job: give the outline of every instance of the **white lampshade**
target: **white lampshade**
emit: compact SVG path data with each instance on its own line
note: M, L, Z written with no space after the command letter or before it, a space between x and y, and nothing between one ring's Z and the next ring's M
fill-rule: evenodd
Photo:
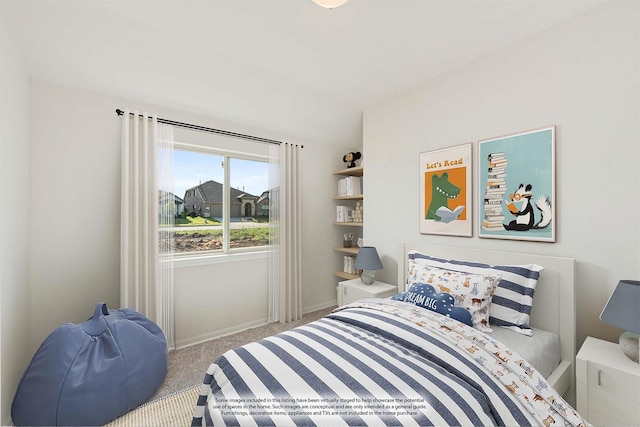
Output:
M331 9L336 8L344 4L349 0L313 0L313 2L323 7Z

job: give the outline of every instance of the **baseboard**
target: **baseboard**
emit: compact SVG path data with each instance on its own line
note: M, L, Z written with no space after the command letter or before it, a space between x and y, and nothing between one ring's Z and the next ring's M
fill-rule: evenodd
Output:
M263 318L250 322L210 333L188 338L184 340L176 341L176 349L180 349L203 343L210 340L234 334L250 329L268 324L268 318ZM303 308L303 315L336 306L336 301L332 300Z
M333 300L311 306L303 308L303 315L304 315L317 311L326 309L332 307L336 307L337 305L337 300Z
M226 336L240 332L260 326L266 325L268 319L264 318L232 327L193 337L184 340L176 341L176 349L180 349L203 343L210 340Z

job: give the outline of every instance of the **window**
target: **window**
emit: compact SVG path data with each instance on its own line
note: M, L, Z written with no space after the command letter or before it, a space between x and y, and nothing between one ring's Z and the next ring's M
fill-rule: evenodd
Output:
M173 227L173 246L175 254L202 254L216 252L240 251L250 249L254 250L269 245L269 202L268 179L269 165L267 156L196 147L175 145L174 156L175 223Z

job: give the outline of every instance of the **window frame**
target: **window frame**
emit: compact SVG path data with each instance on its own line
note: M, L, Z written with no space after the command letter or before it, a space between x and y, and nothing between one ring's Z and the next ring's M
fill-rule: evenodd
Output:
M269 163L269 155L253 153L244 151L215 148L209 146L175 141L174 150L188 151L205 154L221 156L223 164L223 219L222 223L223 235L223 248L216 250L185 252L173 252L173 259L174 265L184 267L228 261L241 255L244 261L248 258L255 259L266 258L271 249L269 245L240 248L230 248L230 219L231 207L230 192L231 188L230 181L230 159L239 159ZM268 228L270 223L266 223Z

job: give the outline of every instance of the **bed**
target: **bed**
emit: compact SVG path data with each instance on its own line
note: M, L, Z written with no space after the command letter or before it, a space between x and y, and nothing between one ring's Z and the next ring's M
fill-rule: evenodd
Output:
M560 352L560 361L546 379L566 400L575 406L575 367L576 345L575 288L575 260L571 258L478 249L407 242L402 244L398 257L405 263L398 269L399 283L405 283L409 259L406 255L412 251L428 254L447 259L469 260L493 265L498 264L518 265L534 263L545 267L540 274L535 290L534 301L530 315L530 325L535 329L554 334L559 338ZM496 329L496 332L504 335L504 331ZM530 349L522 348L525 352Z
M206 373L191 425L324 425L329 426L380 425L582 425L586 423L563 396L571 398L575 352L573 259L418 244L404 243L400 254L399 281L405 289L391 299L367 299L340 307L321 319L274 336L233 349L213 362ZM474 311L472 320L450 303L450 294L433 293L434 299L416 298L415 287L429 287L425 281L415 282L409 254L434 256L436 261L465 260L472 261L471 269L480 265L533 264L545 266L537 279L533 309L530 313L529 331L514 332L517 341L547 334L551 342L557 337L558 359L544 375L526 358L502 341L506 328L480 323ZM419 301L437 305L439 312L415 304ZM482 278L491 281L504 280L483 272ZM437 270L443 274L452 272L438 267L428 271L430 276ZM482 327L501 330L497 333L487 333ZM431 262L421 257L418 262Z

